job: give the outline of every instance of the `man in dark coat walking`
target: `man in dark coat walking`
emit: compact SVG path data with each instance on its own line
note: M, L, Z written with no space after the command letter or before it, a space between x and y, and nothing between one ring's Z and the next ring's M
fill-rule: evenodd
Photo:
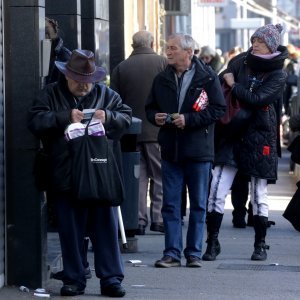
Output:
M151 221L150 230L160 232L164 232L161 213L162 201L161 161L160 148L157 141L158 127L154 126L147 120L145 110L145 103L151 88L154 77L167 66L167 59L155 53L153 49L153 35L148 31L139 31L133 35L132 42L133 51L127 60L122 62L113 70L111 78L111 88L119 93L124 103L131 107L133 112L133 116L142 120L142 132L137 137L137 148L140 152L140 167L139 190L139 213L138 228L135 234L144 235L148 224L147 205L147 194L149 185L150 209L150 217Z

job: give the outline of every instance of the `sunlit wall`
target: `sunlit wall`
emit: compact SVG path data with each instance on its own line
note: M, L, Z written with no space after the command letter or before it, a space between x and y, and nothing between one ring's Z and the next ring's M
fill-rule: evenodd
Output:
M160 4L160 0L125 0L124 3L124 19L125 41L125 59L129 56L132 51L132 35L136 32L140 30L147 30L151 32L154 36L154 49L157 53L161 53L161 41L163 33L162 30L162 26L163 10Z

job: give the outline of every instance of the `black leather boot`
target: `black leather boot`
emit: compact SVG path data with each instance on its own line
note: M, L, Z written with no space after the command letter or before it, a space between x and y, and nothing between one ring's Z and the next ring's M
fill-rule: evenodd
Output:
M245 219L247 210L246 208L246 204L248 199L249 187L249 180L248 176L243 175L242 173L238 172L236 175L232 184L231 191L231 199L233 207L234 208L232 212L233 217L232 222L234 227L237 228L246 228L246 223Z
M223 216L223 214L214 211L210 213L207 213L207 229L208 235L206 243L207 243L207 248L205 254L201 257L205 261L214 261L221 251L221 247L219 242L218 239L219 230L222 222Z
M248 213L247 222L247 226L252 227L253 227L253 207L250 201L249 203L247 213Z
M255 236L254 251L251 257L251 260L259 261L263 261L267 259L267 254L266 250L269 249L269 246L265 244L265 240L267 229L268 222L268 218L267 217L255 215L253 218L254 228L255 232Z
M246 223L245 219L246 213L246 209L245 211L234 208L234 210L232 212L233 217L232 219L233 227L238 228L246 228Z

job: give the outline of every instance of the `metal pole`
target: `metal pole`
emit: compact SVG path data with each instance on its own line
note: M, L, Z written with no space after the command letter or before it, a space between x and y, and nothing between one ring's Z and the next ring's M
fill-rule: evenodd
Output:
M248 37L248 29L244 28L246 29L243 29L243 48L244 50L248 49L248 42L249 44ZM242 5L242 17L243 19L247 19L247 0L243 0Z
M243 42L241 36L242 36L241 33L241 29L237 29L236 32L236 42L235 44L239 46L243 47ZM236 18L239 19L241 18L241 2L239 1L236 2L236 7L237 13Z
M277 0L272 0L272 22L273 24L277 24Z
M117 207L118 213L119 227L121 235L123 247L124 249L128 249L128 246L125 233L123 221L121 210L120 206Z

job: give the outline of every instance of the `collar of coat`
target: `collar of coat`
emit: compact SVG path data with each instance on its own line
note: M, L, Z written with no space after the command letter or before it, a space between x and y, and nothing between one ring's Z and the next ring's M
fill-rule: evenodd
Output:
M141 54L156 54L152 48L148 47L139 47L135 49L134 49L131 54L130 56Z
M199 81L204 84L205 83L213 79L216 75L216 74L211 67L205 64L195 56L194 57L193 55L192 62L195 66L195 74L193 78L192 82L199 82ZM160 75L166 80L171 81L175 83L175 78L174 73L175 75L176 71L174 67L170 65L168 65L165 70Z
M271 59L268 59L257 56L256 56L252 54L251 55L252 47L245 53L244 54L244 63L248 65L251 70L255 72L271 72L277 70L283 69L285 59L288 57L288 51L286 47L284 46L279 46L277 50L281 53L279 55Z

